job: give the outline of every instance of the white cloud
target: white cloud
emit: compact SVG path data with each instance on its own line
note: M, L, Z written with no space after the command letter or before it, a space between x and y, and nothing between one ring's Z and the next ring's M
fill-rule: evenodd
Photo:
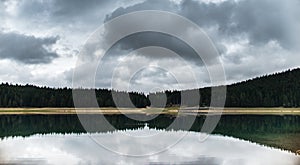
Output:
M110 2L106 1L94 1L88 2L74 1L70 2L53 0L49 1L22 1L8 0L0 2L0 35L7 33L17 33L38 39L53 36L59 36L59 40L51 45L51 51L57 53L57 57L40 64L27 63L22 65L14 61L13 55L2 55L0 61L1 65L0 78L1 82L26 83L54 86L71 86L72 72L76 62L76 56L91 33L105 21L127 12L148 9L154 9L170 11L184 16L201 26L212 39L220 52L228 82L230 83L290 68L299 67L300 20L298 20L300 5L298 0L284 1L256 0L252 1L240 0L233 1L219 0L210 0L188 1L183 0L159 1L150 1L144 0ZM154 87L167 88L194 88L193 77L185 73L188 65L196 75L196 79L200 82L199 86L207 86L211 84L205 66L189 62L185 65L181 65L181 60L170 58L162 58L159 54L150 59L143 54L137 54L126 57L117 53L107 58L101 67L106 70L96 78L96 87L111 88L111 76L115 73L116 83L120 89L127 89L128 84L124 83L124 79L129 77L138 66L164 66L168 71L143 70L131 81L137 81L134 88L147 91ZM186 48L180 47L174 41L166 44L172 45L187 53ZM171 73L175 73L180 83L175 84ZM132 38L139 42L147 36L137 38ZM4 49L14 51L7 44ZM136 43L132 42L124 48L129 49L131 45ZM25 57L20 55L19 61ZM185 33L192 37L192 33ZM130 51L124 50L121 54ZM20 45L13 48L19 49ZM87 75L82 73L83 78Z

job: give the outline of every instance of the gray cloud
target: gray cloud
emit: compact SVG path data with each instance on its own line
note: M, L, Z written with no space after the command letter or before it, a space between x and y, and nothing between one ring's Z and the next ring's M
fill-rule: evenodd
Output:
M86 15L95 11L95 9L105 8L106 5L111 3L109 1L97 0L92 0L87 2L78 0L66 0L62 1L58 0L52 0L50 1L32 1L28 2L26 1L22 1L18 2L18 12L23 15L20 16L24 17L28 17L32 16L37 17L40 15L42 16L46 16L51 19L54 19L64 21L72 20L72 18L76 18L86 16ZM35 14L39 12L39 15Z
M84 14L84 13L94 11L95 9L104 8L105 8L105 6L111 2L104 0L91 0L87 2L86 1L78 0L65 0L63 1L59 0L55 0L53 4L56 7L53 13L54 15L58 16L62 16L62 15L70 17L72 17Z
M275 40L279 42L282 47L289 49L299 45L296 38L300 33L300 28L295 28L300 21L297 17L300 15L299 6L300 8L300 2L296 0L287 1L273 0L254 0L246 1L248 0L234 1L226 1L218 3L203 3L196 1L185 0L178 4L168 1L153 1L147 0L147 1L125 8L119 8L106 17L106 21L116 17L120 15L134 11L147 10L161 10L174 12L184 16L193 21L205 29L216 25L218 28L219 37L229 37L236 35L246 34L252 45L266 44L270 41ZM213 40L217 40L220 38L216 38ZM222 45L220 49L222 51Z
M61 67L50 67L42 73L36 71L41 68L27 68L26 72L34 74L33 78L44 77L65 71L65 78L54 85L60 86L64 80L70 84L72 77L71 67L74 67L71 58L64 58L64 54L56 49L57 53L46 48L53 45L57 39L56 37L46 37L38 38L34 36L40 36L44 34L61 37L59 41L55 46L72 50L79 50L88 35L104 22L123 14L135 11L146 10L158 10L174 12L187 18L200 25L213 41L220 53L229 82L234 82L265 74L290 68L299 67L300 21L300 10L299 0L282 1L278 0L242 0L214 2L203 2L199 0L184 0L180 2L153 0L115 1L98 1L94 0L86 2L77 0L73 1L62 1L58 0L42 1L38 0L26 1L0 1L0 59L10 59L27 64L40 63L50 63L53 58L60 58L50 64L42 66L53 66L55 62ZM98 87L110 87L113 66L118 66L117 62L132 50L147 46L163 46L172 50L184 57L184 59L194 62L196 56L191 48L174 37L156 33L142 33L130 36L119 41L109 53L109 57L103 59L105 64L101 67L105 70L105 74L97 76L96 83ZM179 73L181 68L170 58L154 52L142 52L135 55L131 62L125 61L121 68L125 71L120 75L127 73L139 63L146 65L150 62L160 62L169 68L175 68L171 71ZM0 78L14 82L22 82L24 75L30 78L30 75L24 74L25 68L17 72L11 71L11 67L6 67L2 73ZM156 75L142 74L134 81L141 82L143 87L147 88L160 83L151 79L161 75L158 71ZM196 73L200 75L199 81L207 82L201 76L205 67L201 64L191 63ZM187 88L194 87L188 84L190 80L183 71L181 79L186 79L183 86ZM15 62L10 60L0 60L2 66L11 66ZM116 31L128 28L134 25L125 25L109 30ZM56 82L50 81L40 81L39 85L44 83L50 86ZM17 31L21 33L1 33L1 31ZM168 28L173 28L181 25L174 23ZM11 72L11 79L4 76ZM36 80L28 79L28 82L36 83ZM194 33L185 33L192 37ZM26 36L21 34L32 34L33 36ZM144 18L148 21L153 18ZM146 23L139 26L148 26ZM87 72L83 72L83 78Z
M297 66L293 61L297 59L295 54L299 48L300 20L296 17L300 15L300 2L296 0L286 1L272 0L263 0L265 1L255 0L227 1L216 3L205 3L197 1L191 1L185 0L178 4L168 1L155 1L145 0L147 1L125 8L119 8L107 16L105 22L118 16L135 11L148 10L160 10L173 12L186 17L202 27L208 34L209 34L223 58L227 76L229 82L234 82L261 75ZM146 34L138 34L127 37L119 41L118 46L114 49L131 50L145 46L153 45L160 46L171 49L185 58L194 61L194 52L187 46L173 38L151 33ZM111 27L107 30L118 31L122 31L122 28L129 28L137 25L125 25L125 27ZM165 56L146 53L144 56L160 60ZM148 20L154 18L144 18ZM271 58L273 62L268 62ZM176 26L170 26L171 29ZM242 45L241 49L237 48ZM122 54L117 52L114 54Z
M12 32L8 33L1 33L0 31L0 58L5 59L9 59L16 60L16 61L28 64L49 63L55 58L59 56L56 52L49 50L49 47L56 43L58 39L58 37L37 38L38 37L33 36L29 36Z
M299 19L293 18L295 13L291 13L291 10L299 10L300 4L293 4L297 1L290 0L292 1L268 0L261 1L259 0L254 0L250 1L242 1L236 5L232 19L232 23L236 22L236 26L234 26L232 31L239 33L244 32L248 34L251 44L255 45L256 44L268 43L270 41L275 40L279 42L282 47L289 49L296 46L294 42L294 36L290 34L294 32L294 35L299 34L300 31L292 28L294 26L295 22L299 22ZM300 15L299 11L296 15Z
M180 10L177 12L195 22L201 26L206 26L219 25L220 31L224 28L228 28L229 21L233 13L233 11L237 4L233 1L225 1L219 4L211 3L200 3L196 1L192 1L184 0L180 5Z
M119 55L127 52L123 50L132 51L143 47L150 46L158 46L166 48L171 50L178 54L186 60L194 62L200 65L203 65L203 63L195 51L187 44L183 41L173 36L161 33L153 32L143 32L137 33L126 37L120 40L112 47L108 53L110 55ZM105 22L106 22L121 15L135 11L148 10L157 10L174 12L178 12L179 6L169 1L164 1L154 0L148 1L148 0L126 8L120 7L110 14L106 16ZM121 27L106 27L106 34L105 39L109 41L117 35L119 31L120 35L124 29L131 29L135 26L143 26L148 27L147 23L142 25L137 23L138 24L127 24ZM150 52L138 55L144 56L151 59L158 59L166 57L169 58L168 56L164 56L160 54L155 54L155 52ZM182 29L177 23L170 20L170 22L167 28L173 28L174 30L174 25L176 25L178 29ZM159 22L162 26L166 26L163 22ZM178 31L179 35L183 31ZM149 19L158 19L156 18L146 18Z
M265 1L257 0L243 0L239 1L226 1L219 4L215 4L211 3L207 4L202 3L198 3L194 1L184 1L181 5L181 14L202 26L206 26L217 25L219 29L219 33L228 36L246 34L249 40L251 45L259 45L267 43L274 40L278 41L282 47L289 49L297 46L295 42L295 35L300 33L300 29L293 28L299 20L296 15L300 15L299 9L300 5L299 1L295 0L288 1L272 0L263 0Z
M89 22L89 25L94 25L99 26L102 22L105 17L104 16L109 12L120 6L120 5L127 6L133 3L137 3L136 1L132 1L128 0L115 2L111 1L103 0L91 0L87 1L75 0L51 0L47 1L34 0L30 1L16 1L17 5L16 4L17 12L14 17L18 17L18 19L22 19L26 21L28 20L33 21L37 23L50 24L56 26L61 26L61 24L69 26L72 25L78 25L76 26L82 25Z
M128 13L136 11L147 10L157 10L166 11L175 12L178 10L178 6L175 4L167 0L162 1L160 0L147 0L145 1L140 3L124 8L125 7L120 7L118 8L114 11L106 16L105 21L106 22L118 16Z
M203 63L193 48L192 48L187 44L183 41L175 37L166 34L155 32L143 32L139 33L136 33L132 35L126 37L120 40L107 52L107 56L118 56L126 54L130 52L131 51L141 48L149 46L157 46L166 48L173 51L179 55L185 60L190 61L192 61L200 65L203 65ZM160 52L157 52L153 50L149 51L144 51L137 55L148 57L147 58L153 59L168 58L173 58L171 57L173 56L169 55L160 54ZM109 34L108 36L105 37L109 37Z

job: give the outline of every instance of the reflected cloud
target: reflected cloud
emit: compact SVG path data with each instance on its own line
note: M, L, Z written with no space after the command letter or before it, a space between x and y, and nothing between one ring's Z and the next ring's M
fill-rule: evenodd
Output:
M153 136L152 141L138 141L128 138L124 138L125 134L130 134L141 133L148 134L149 131L154 132L159 131L152 129L140 129L136 130L118 131L110 133L76 134L72 134L64 135L60 134L34 135L26 138L20 137L12 137L6 138L0 141L0 164L4 163L19 164L25 163L34 164L124 164L199 164L222 165L251 165L255 164L292 165L299 163L299 157L289 152L262 146L235 138L216 135L211 135L206 141L202 142L198 140L201 133L181 131L165 131L157 136ZM153 149L160 148L161 144L165 143L169 140L175 139L184 135L183 139L173 146L161 153L140 157L128 156L120 155L104 148L93 140L91 136L100 138L108 146L112 146L123 152L131 153L136 151L143 152Z

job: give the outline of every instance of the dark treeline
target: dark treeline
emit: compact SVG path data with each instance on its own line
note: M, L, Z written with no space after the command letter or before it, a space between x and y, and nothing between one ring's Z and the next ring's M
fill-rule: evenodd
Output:
M231 107L292 107L300 107L300 69L295 69L293 70L289 70L281 73L277 73L270 75L257 78L239 83L231 85L227 88L226 106Z
M272 74L248 80L227 86L227 90L225 107L300 107L300 69L296 69L292 70L288 70L284 72ZM210 105L211 87L199 89L201 97L199 104L200 106L205 107ZM180 105L181 101L180 96L181 96L180 91L166 91L165 93L167 97L167 104ZM162 93L157 94L161 95Z
M293 70L289 70L284 72L260 77L227 86L226 107L300 107L300 69L295 69ZM68 88L59 88L39 87L31 85L13 85L6 83L2 83L0 86L0 107L73 107L72 89ZM123 96L129 95L132 103L134 106L139 108L143 107L150 106L150 100L161 100L166 96L166 106L175 106L181 104L181 91L168 91L153 93L146 95L142 93L132 92L127 92L112 91L107 89L96 89L95 91L97 100L100 107L115 107L115 101L112 96L113 92L118 96L117 99L118 105L125 107L132 107L126 103L122 103ZM199 105L205 107L210 105L211 87L197 89L193 89L199 91L200 95ZM77 89L80 90L92 90L90 89Z
M68 88L59 88L39 87L31 85L13 85L6 83L0 85L0 107L74 107L72 93L72 89ZM121 92L113 91L106 89L96 89L95 91L97 100L100 107L115 107L114 101L112 97L112 91L119 97L123 95L129 95L133 105L136 107L144 107L149 104L147 97L143 94L135 92ZM76 89L79 90L92 90L90 89ZM121 105L126 106L125 103Z

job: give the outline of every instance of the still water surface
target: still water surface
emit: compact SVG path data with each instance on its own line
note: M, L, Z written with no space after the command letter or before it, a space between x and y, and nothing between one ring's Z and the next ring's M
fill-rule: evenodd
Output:
M264 165L268 164L277 165L297 165L299 160L297 156L288 152L263 146L234 138L217 135L211 135L204 141L199 141L199 135L202 133L182 131L164 131L151 129L147 128L135 130L117 131L110 133L76 134L57 134L35 135L24 138L22 137L12 137L3 139L0 143L2 163L7 163L20 164L24 163L37 164L192 164L215 165ZM176 144L160 153L151 155L138 157L121 155L115 152L116 151L124 154L152 152L154 150L160 150L162 144L170 140L184 136L184 137ZM154 133L160 134L154 139L143 141L131 140L130 138L126 138L128 134L142 134L146 136ZM101 139L103 143L112 147L114 151L107 149L93 140L91 136Z
M300 147L298 138L300 134L300 116L252 115L227 115L223 116L213 134L203 141L199 141L199 137L206 134L199 132L205 118L204 116L197 117L190 129L186 130L180 127L192 119L188 116L177 117L178 123L169 128L169 126L174 120L175 116L161 115L147 122L136 121L122 115L111 115L105 116L106 120L117 129L112 130L96 129L87 133L82 126L76 115L0 115L0 164L4 163L17 164L181 164L236 165L257 165L261 164L284 165L300 165L299 157L292 152ZM93 123L93 119L97 119L97 115L85 116Z

